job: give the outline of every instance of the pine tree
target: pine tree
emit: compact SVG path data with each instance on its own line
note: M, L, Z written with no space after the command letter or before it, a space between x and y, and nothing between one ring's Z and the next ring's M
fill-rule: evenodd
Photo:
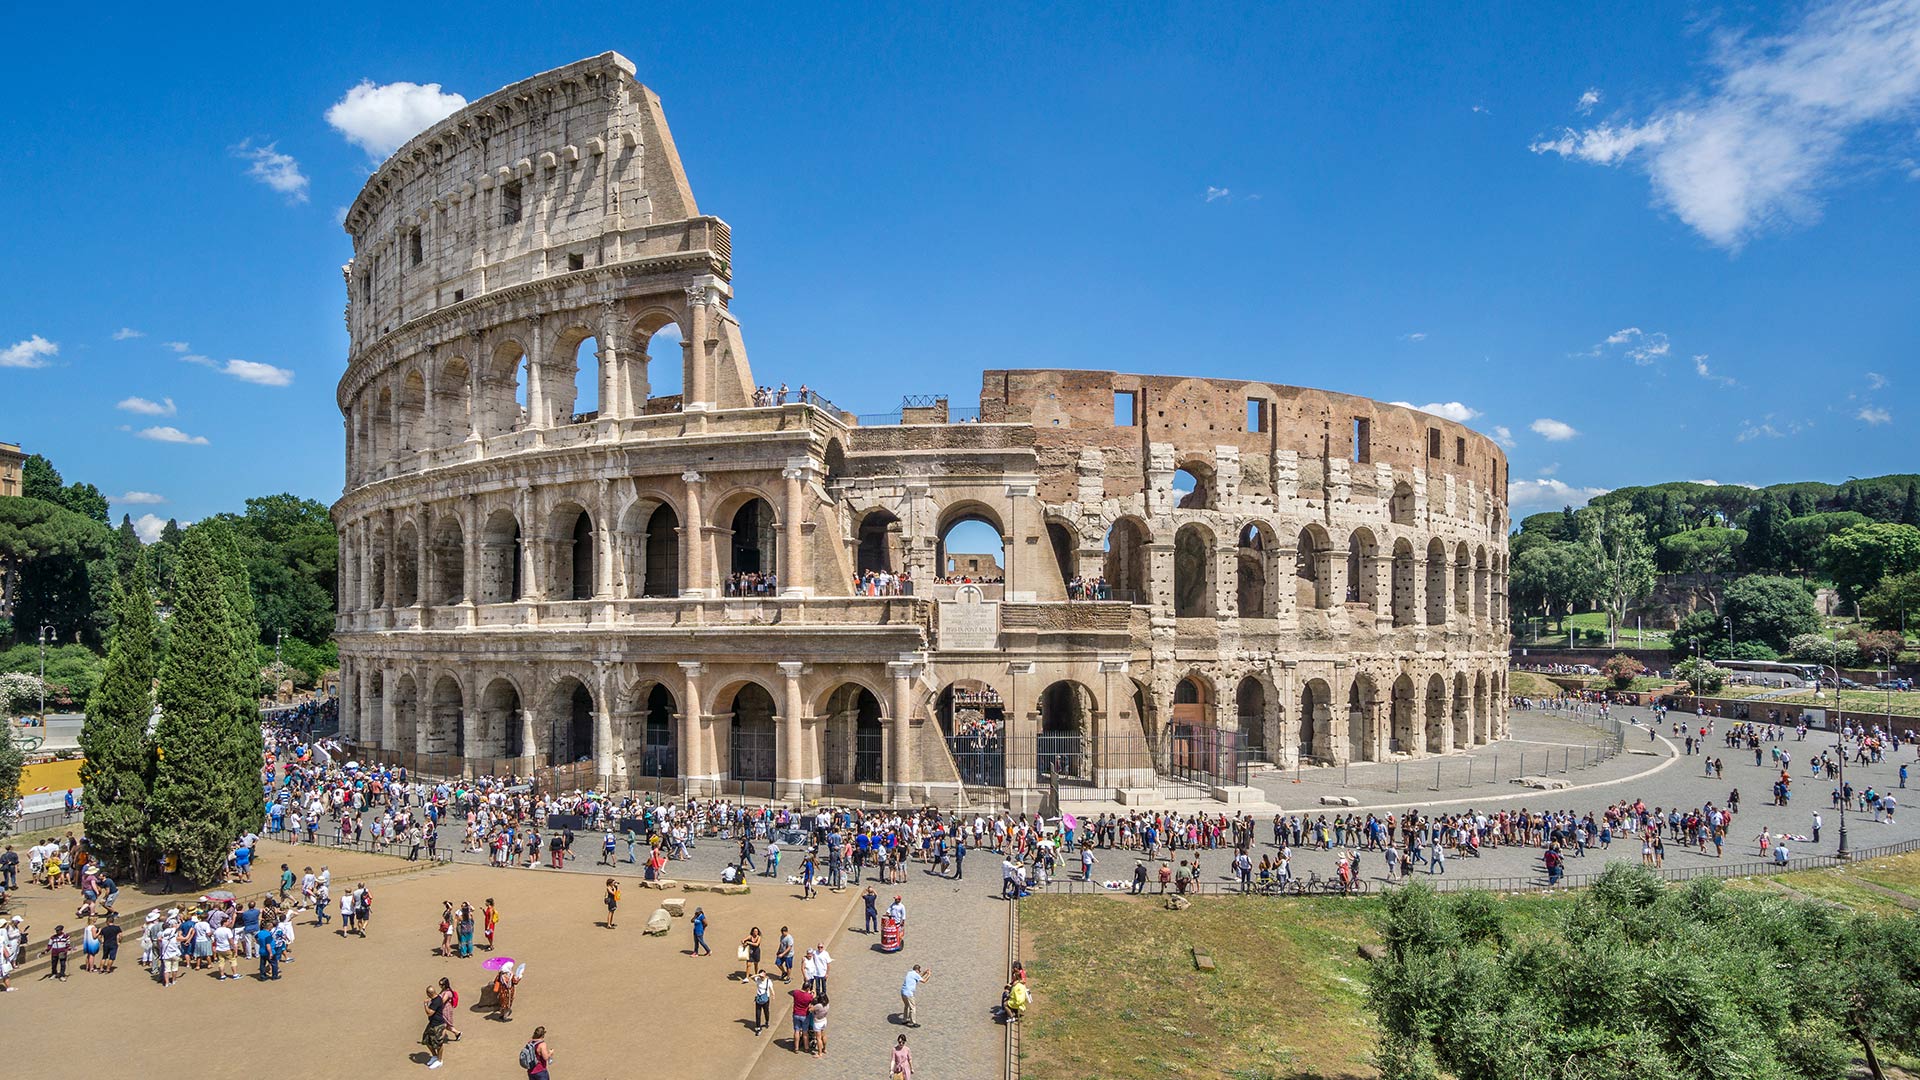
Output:
M1909 525L1920 526L1920 486L1910 480L1906 489L1904 502L1900 518L1900 523Z
M159 666L159 627L144 558L136 557L131 570L116 583L112 604L114 627L102 681L90 700L79 743L85 756L80 775L86 793L88 841L110 866L139 871L138 854L148 828L147 803L153 762L147 736L153 705L153 681Z
M151 842L162 852L178 855L182 872L192 881L209 881L218 873L241 819L232 803L238 786L235 726L244 718L259 727L252 700L236 694L234 617L221 560L212 528L186 529L179 548L174 581L174 612L168 628L168 647L160 668L158 701L163 713L154 735L154 779L149 804ZM244 774L249 786L258 777L259 759L254 760Z

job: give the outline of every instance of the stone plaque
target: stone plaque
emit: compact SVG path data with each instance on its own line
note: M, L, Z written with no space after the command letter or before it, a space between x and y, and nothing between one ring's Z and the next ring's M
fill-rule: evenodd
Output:
M939 648L944 651L993 651L998 647L1000 602L985 600L982 591L977 586L965 585L958 589L955 599L941 601L939 607Z

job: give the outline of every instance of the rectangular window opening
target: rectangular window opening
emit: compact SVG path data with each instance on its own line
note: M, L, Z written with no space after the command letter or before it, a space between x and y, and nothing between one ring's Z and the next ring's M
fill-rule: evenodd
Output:
M1352 425L1352 459L1354 463L1365 464L1371 462L1370 434L1370 419L1361 417L1354 417Z
M1136 425L1136 394L1132 391L1121 391L1116 390L1113 395L1114 425L1120 427L1130 427Z
M584 254L574 253L570 253L567 257L568 270L575 271L583 270L585 265L585 259Z
M421 230L415 229L409 235L411 265L417 266L421 265L424 259L423 242Z
M456 289L453 294L455 304L464 300L464 289Z
M1456 464L1465 466L1467 457L1465 438L1456 436Z
M1257 398L1248 398L1247 402L1246 419L1246 432L1251 433L1259 433L1265 431L1264 418L1264 402Z
M1428 458L1436 460L1440 459L1442 455L1442 438L1440 430L1436 428L1428 428Z
M522 216L522 187L520 182L513 181L501 186L501 204L503 224L513 224L519 222Z

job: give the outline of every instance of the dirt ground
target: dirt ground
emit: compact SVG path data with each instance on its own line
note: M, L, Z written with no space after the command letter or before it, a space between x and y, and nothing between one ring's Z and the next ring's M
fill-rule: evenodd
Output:
M427 985L447 975L460 994L460 1041L447 1044L446 1069L464 1076L521 1077L516 1053L536 1024L548 1026L556 1077L650 1075L731 1080L744 1075L781 1026L756 1039L749 1030L753 1004L733 949L752 925L762 928L769 963L781 924L792 926L797 941L831 940L848 919L855 893L799 902L793 888L757 885L753 895L736 897L644 890L626 876L617 930L604 928L603 878L593 874L444 866L370 879L375 911L368 937L342 937L337 920L322 929L301 918L293 957L278 982L261 982L244 960L242 981L224 983L197 971L167 989L137 967L138 942L122 950L122 968L112 975L84 974L76 948L68 983L43 979L44 969L15 976L13 991L0 996L0 1028L31 1037L10 1039L9 1072L21 1076L124 1075L135 1061L146 1078L253 1078L266 1068L316 1077L383 1077L424 1073L423 1002ZM487 952L478 946L471 960L435 956L441 900L481 904L491 895L502 914L496 950L528 965L510 1024L479 1008ZM69 889L59 897L30 897L31 958L76 897ZM327 851L338 895L359 874L403 866L393 858ZM641 930L660 898L685 896L688 914L666 937L646 937ZM707 911L712 957L692 958L689 920L696 905ZM261 866L306 865L309 850L262 844Z

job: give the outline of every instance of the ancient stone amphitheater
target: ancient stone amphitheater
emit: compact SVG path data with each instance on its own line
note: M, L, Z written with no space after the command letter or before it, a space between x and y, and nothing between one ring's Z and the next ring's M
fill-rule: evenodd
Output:
M1253 767L1444 754L1505 733L1507 463L1490 439L1423 412L1341 394L1245 380L1064 370L985 371L977 408L910 399L896 416L854 417L815 392L759 390L732 307L730 228L697 207L656 95L635 81L632 63L611 52L502 88L422 132L377 170L344 219L356 253L344 271L352 352L337 397L347 425L346 491L333 510L340 532L343 732L360 753L402 759L427 772L570 770L566 778L655 790L948 802L964 790L1033 788L1047 775L1129 799L1172 777L1231 791Z

